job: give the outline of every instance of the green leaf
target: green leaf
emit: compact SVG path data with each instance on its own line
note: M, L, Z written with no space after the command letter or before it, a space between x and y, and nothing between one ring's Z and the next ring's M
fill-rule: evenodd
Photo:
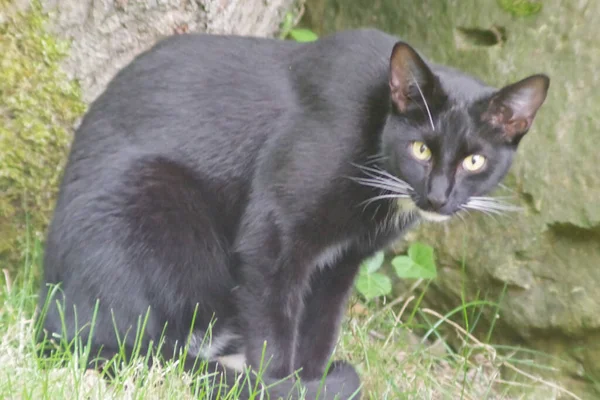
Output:
M392 289L392 284L390 278L380 273L372 273L370 274L363 274L359 275L356 281L355 286L358 291L362 295L368 300L389 294Z
M307 29L303 29L299 28L300 29L294 29L290 30L289 34L295 41L300 42L309 42L314 41L318 39L318 35L312 31Z
M424 244L418 243L413 243L408 250L408 256L398 256L393 259L392 264L398 277L405 279L433 279L437 277L437 273L434 256L433 248Z
M435 271L436 269L434 255L434 251L432 247L418 242L415 242L409 247L408 252L408 256L416 263L422 266L427 269Z
M406 271L411 270L414 263L408 256L397 256L392 259L391 263L398 277L402 278L406 278Z
M285 16L281 26L279 39L285 39L293 28L294 22L294 17L292 13L288 11Z
M542 3L537 1L523 0L497 0L498 5L504 10L516 16L521 16L521 17L534 15L540 12L542 8Z
M376 272L382 266L384 259L384 252L378 252L373 256L363 261L362 265L361 263L360 273L364 273L369 274Z

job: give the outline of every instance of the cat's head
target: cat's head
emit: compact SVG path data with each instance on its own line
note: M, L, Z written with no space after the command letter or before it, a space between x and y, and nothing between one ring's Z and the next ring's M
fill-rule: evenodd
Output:
M530 128L538 110L545 100L549 84L549 78L542 74L534 75L497 90L483 89L479 95L458 97L446 92L440 80L416 52L407 44L400 42L395 45L390 59L389 82L392 109L386 123L382 137L381 148L383 155L382 167L389 176L387 190L392 193L404 193L404 202L416 207L425 219L442 221L464 208L478 209L495 207L488 198L481 197L499 184L511 166L513 157L520 141Z

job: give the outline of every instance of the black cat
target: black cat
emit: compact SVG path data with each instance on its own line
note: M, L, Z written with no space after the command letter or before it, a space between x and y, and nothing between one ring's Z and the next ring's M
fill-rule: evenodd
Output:
M210 360L210 367L231 366L234 353L256 370L264 352L267 384L299 370L308 398L314 398L335 343L345 305L360 261L389 245L420 219L443 220L463 209L500 210L503 206L482 195L497 186L511 165L513 154L546 96L550 80L544 75L535 75L497 90L455 70L425 62L409 45L375 29L340 32L308 44L247 37L184 35L166 39L136 59L116 76L102 95L92 104L75 136L46 245L44 283L39 302L42 308L51 284L60 284L58 299L64 303L65 333L55 301L48 304L44 330L72 339L77 329L86 344L95 304L99 300L91 352L107 358L118 352L116 329L129 352L133 347L138 319L150 308L142 345L148 346L165 334L164 357L168 357L188 342L191 356ZM335 361L324 381L325 391L320 398L349 398L361 385L353 366ZM287 395L294 381L290 379L270 389L271 398ZM210 346L201 342L214 316Z

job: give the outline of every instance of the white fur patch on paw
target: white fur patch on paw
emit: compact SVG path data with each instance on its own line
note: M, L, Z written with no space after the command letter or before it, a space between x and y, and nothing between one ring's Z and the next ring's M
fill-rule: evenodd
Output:
M245 354L241 353L237 354L233 354L219 357L217 357L217 361L224 366L228 368L236 370L242 372L246 366L246 361Z

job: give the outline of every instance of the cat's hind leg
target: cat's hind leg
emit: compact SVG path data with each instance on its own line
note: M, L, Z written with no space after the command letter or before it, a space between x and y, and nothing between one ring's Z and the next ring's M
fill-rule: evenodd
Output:
M206 331L210 323L216 319L212 332L215 336L225 329L232 329L236 316L236 308L231 295L235 282L229 271L229 245L220 220L219 199L201 178L188 168L168 158L150 155L136 156L126 160L118 159L108 165L95 179L71 173L63 188L49 233L46 247L44 288L40 297L40 310L45 309L42 325L48 337L56 337L67 343L78 337L86 344L92 331L91 345L116 350L121 343L133 347L138 331L143 335L142 343L147 344L151 340L158 343L162 336L179 343L185 342L189 333L196 329ZM52 290L48 284L58 284L57 299L45 298ZM138 329L142 321L145 329Z

